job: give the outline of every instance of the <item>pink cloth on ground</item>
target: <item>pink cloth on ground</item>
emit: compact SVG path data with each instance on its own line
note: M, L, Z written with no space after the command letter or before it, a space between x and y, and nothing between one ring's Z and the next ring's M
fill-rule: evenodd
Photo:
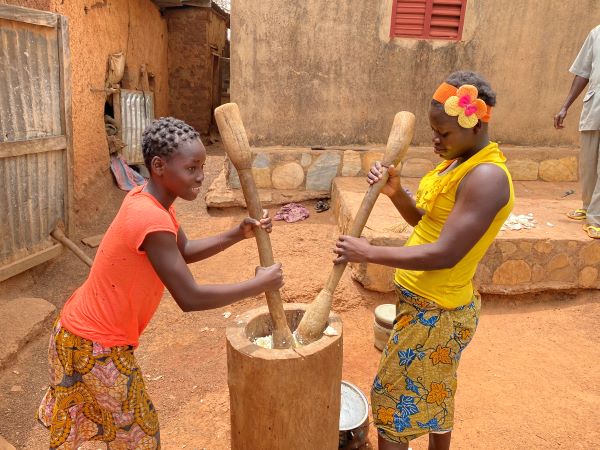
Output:
M296 203L289 203L284 205L279 209L274 217L274 220L283 220L287 222L295 222L303 220L309 217L309 212L303 205Z

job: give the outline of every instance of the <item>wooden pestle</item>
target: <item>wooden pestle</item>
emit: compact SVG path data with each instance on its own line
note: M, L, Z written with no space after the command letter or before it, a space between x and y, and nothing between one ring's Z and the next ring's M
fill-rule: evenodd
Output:
M263 214L263 210L252 174L252 156L244 126L242 122L238 106L234 103L228 103L215 108L215 118L228 156L237 170L250 217L261 221ZM293 344L293 338L286 319L279 290L265 292L268 307L273 323L273 348L290 348ZM260 228L256 228L255 233L261 266L266 267L273 265L274 261L270 238L267 232Z
M341 263L333 266L324 288L310 305L299 324L295 334L300 344L307 344L320 338L327 325L334 292L348 263ZM400 112L396 114L388 140L382 164L386 167L398 164L404 157L412 140L414 132L415 116L409 112ZM354 237L360 237L379 194L388 179L388 173L386 169L381 180L368 188L354 220L347 234Z

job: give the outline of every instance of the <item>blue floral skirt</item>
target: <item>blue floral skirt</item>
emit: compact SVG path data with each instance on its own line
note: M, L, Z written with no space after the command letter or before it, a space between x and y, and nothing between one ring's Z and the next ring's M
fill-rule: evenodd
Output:
M405 443L422 435L434 432L442 433L453 429L454 399L457 386L457 370L461 354L472 338L477 326L481 304L480 297L475 293L470 303L453 310L442 309L439 305L397 285L398 300L396 308L396 317L390 338L383 352L378 371L371 392L371 403L375 424L380 435L389 441Z

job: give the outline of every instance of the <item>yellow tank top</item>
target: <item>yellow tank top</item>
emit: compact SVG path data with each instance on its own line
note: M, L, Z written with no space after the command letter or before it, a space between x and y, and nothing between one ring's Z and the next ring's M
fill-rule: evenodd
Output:
M506 159L495 142L489 144L463 163L441 175L454 161L445 161L422 178L416 195L417 207L424 209L426 213L414 229L405 246L413 246L431 243L437 240L446 221L454 206L456 193L462 179L476 166L483 163L496 165L504 170L508 178L510 187L510 200L498 213L487 231L471 250L453 268L427 271L420 271L397 269L395 275L395 282L416 294L436 302L442 307L448 309L457 308L470 302L473 294L472 280L479 262L482 258L511 212L514 202L514 192L511 176L505 165Z

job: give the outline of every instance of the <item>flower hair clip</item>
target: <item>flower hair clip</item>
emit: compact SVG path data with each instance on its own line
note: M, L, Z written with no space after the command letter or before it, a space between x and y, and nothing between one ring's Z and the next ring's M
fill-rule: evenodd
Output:
M491 114L491 107L487 105L484 101L478 98L478 89L472 85L463 85L458 88L447 83L442 83L435 93L433 99L444 105L444 111L449 115L458 118L459 125L464 128L473 128L479 121L488 122Z

